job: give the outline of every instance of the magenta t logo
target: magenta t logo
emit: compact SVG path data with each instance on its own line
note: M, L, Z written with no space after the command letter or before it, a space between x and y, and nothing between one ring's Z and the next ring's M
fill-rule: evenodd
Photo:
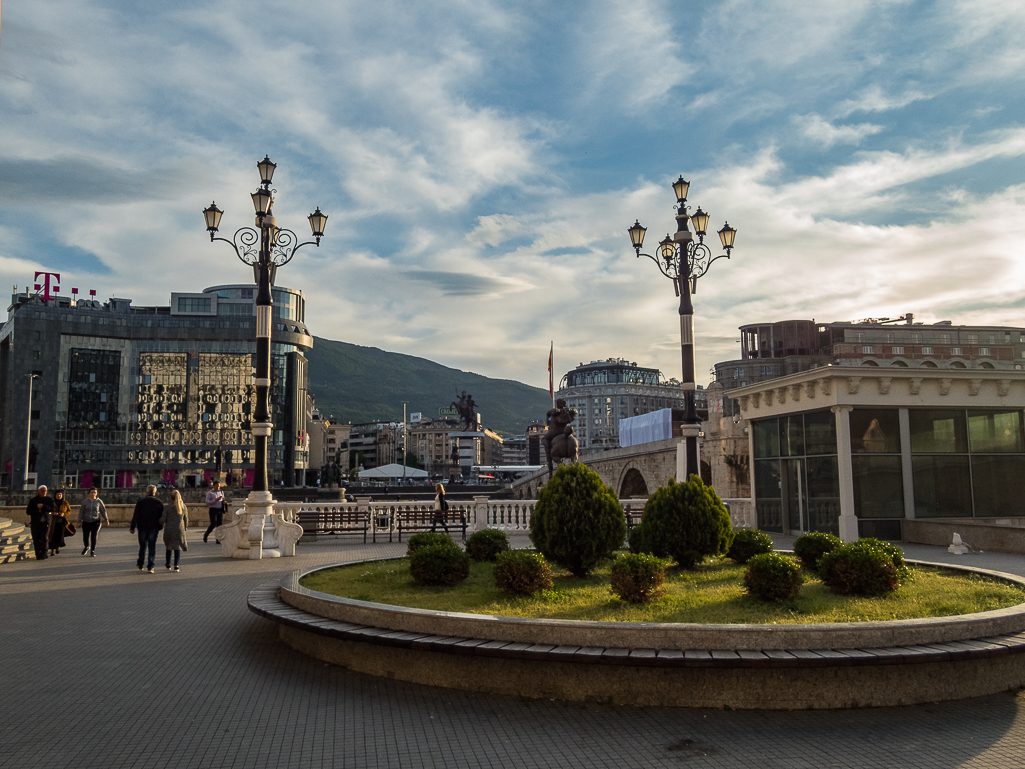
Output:
M42 282L36 282L35 287L36 291L43 291L42 299L49 300L54 297L51 296L51 289L55 297L59 290L60 274L45 272L35 272L35 280L40 281L40 276L44 276Z

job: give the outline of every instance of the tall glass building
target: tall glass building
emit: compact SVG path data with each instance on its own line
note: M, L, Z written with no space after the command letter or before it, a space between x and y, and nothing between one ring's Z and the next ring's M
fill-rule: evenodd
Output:
M255 324L254 285L221 285L195 293L172 293L169 306L134 307L130 299L113 298L104 303L52 295L48 300L25 292L13 295L7 320L0 332L0 453L3 463L0 483L9 488L22 488L27 458L30 486L124 488L162 482L185 486L201 485L219 473L230 483L247 486L252 482L253 443L249 428L254 406ZM272 332L272 417L275 428L267 451L270 483L292 485L308 464L305 416L307 353L314 343L305 325L305 300L301 291L277 286L273 291L275 322Z

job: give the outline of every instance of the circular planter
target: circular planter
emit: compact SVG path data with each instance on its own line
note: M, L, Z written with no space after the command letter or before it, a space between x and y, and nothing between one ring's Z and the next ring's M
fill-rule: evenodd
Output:
M823 708L901 704L978 696L1025 685L1025 605L968 615L882 622L805 625L713 625L682 623L591 622L521 618L434 611L386 605L328 595L300 586L302 576L328 567L291 573L281 581L277 598L294 620L281 625L281 637L289 644L316 657L368 673L434 685L523 696L652 705L679 705L752 708ZM983 574L1025 585L1025 579L1003 573L922 562L908 562ZM309 621L295 619L302 612Z

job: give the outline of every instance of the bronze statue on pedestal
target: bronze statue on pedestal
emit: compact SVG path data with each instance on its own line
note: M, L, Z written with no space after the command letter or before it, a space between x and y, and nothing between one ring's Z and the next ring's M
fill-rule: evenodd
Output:
M555 407L547 412L548 431L541 437L541 442L545 449L549 471L549 479L554 471L554 463L566 458L573 462L578 460L578 442L574 434L574 430L571 424L577 414L576 409L566 408L565 399L558 399Z

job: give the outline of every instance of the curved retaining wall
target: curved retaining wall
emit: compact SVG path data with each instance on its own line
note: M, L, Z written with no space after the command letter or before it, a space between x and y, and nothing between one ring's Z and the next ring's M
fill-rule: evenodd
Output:
M1025 604L1003 610L951 617L887 622L780 626L578 622L449 613L390 606L332 596L303 588L298 580L308 572L294 572L277 585L259 589L250 596L250 609L279 623L281 638L292 647L321 659L367 673L426 684L511 695L626 704L782 709L896 705L979 696L1025 685ZM963 569L1025 584L1016 576L981 570Z

